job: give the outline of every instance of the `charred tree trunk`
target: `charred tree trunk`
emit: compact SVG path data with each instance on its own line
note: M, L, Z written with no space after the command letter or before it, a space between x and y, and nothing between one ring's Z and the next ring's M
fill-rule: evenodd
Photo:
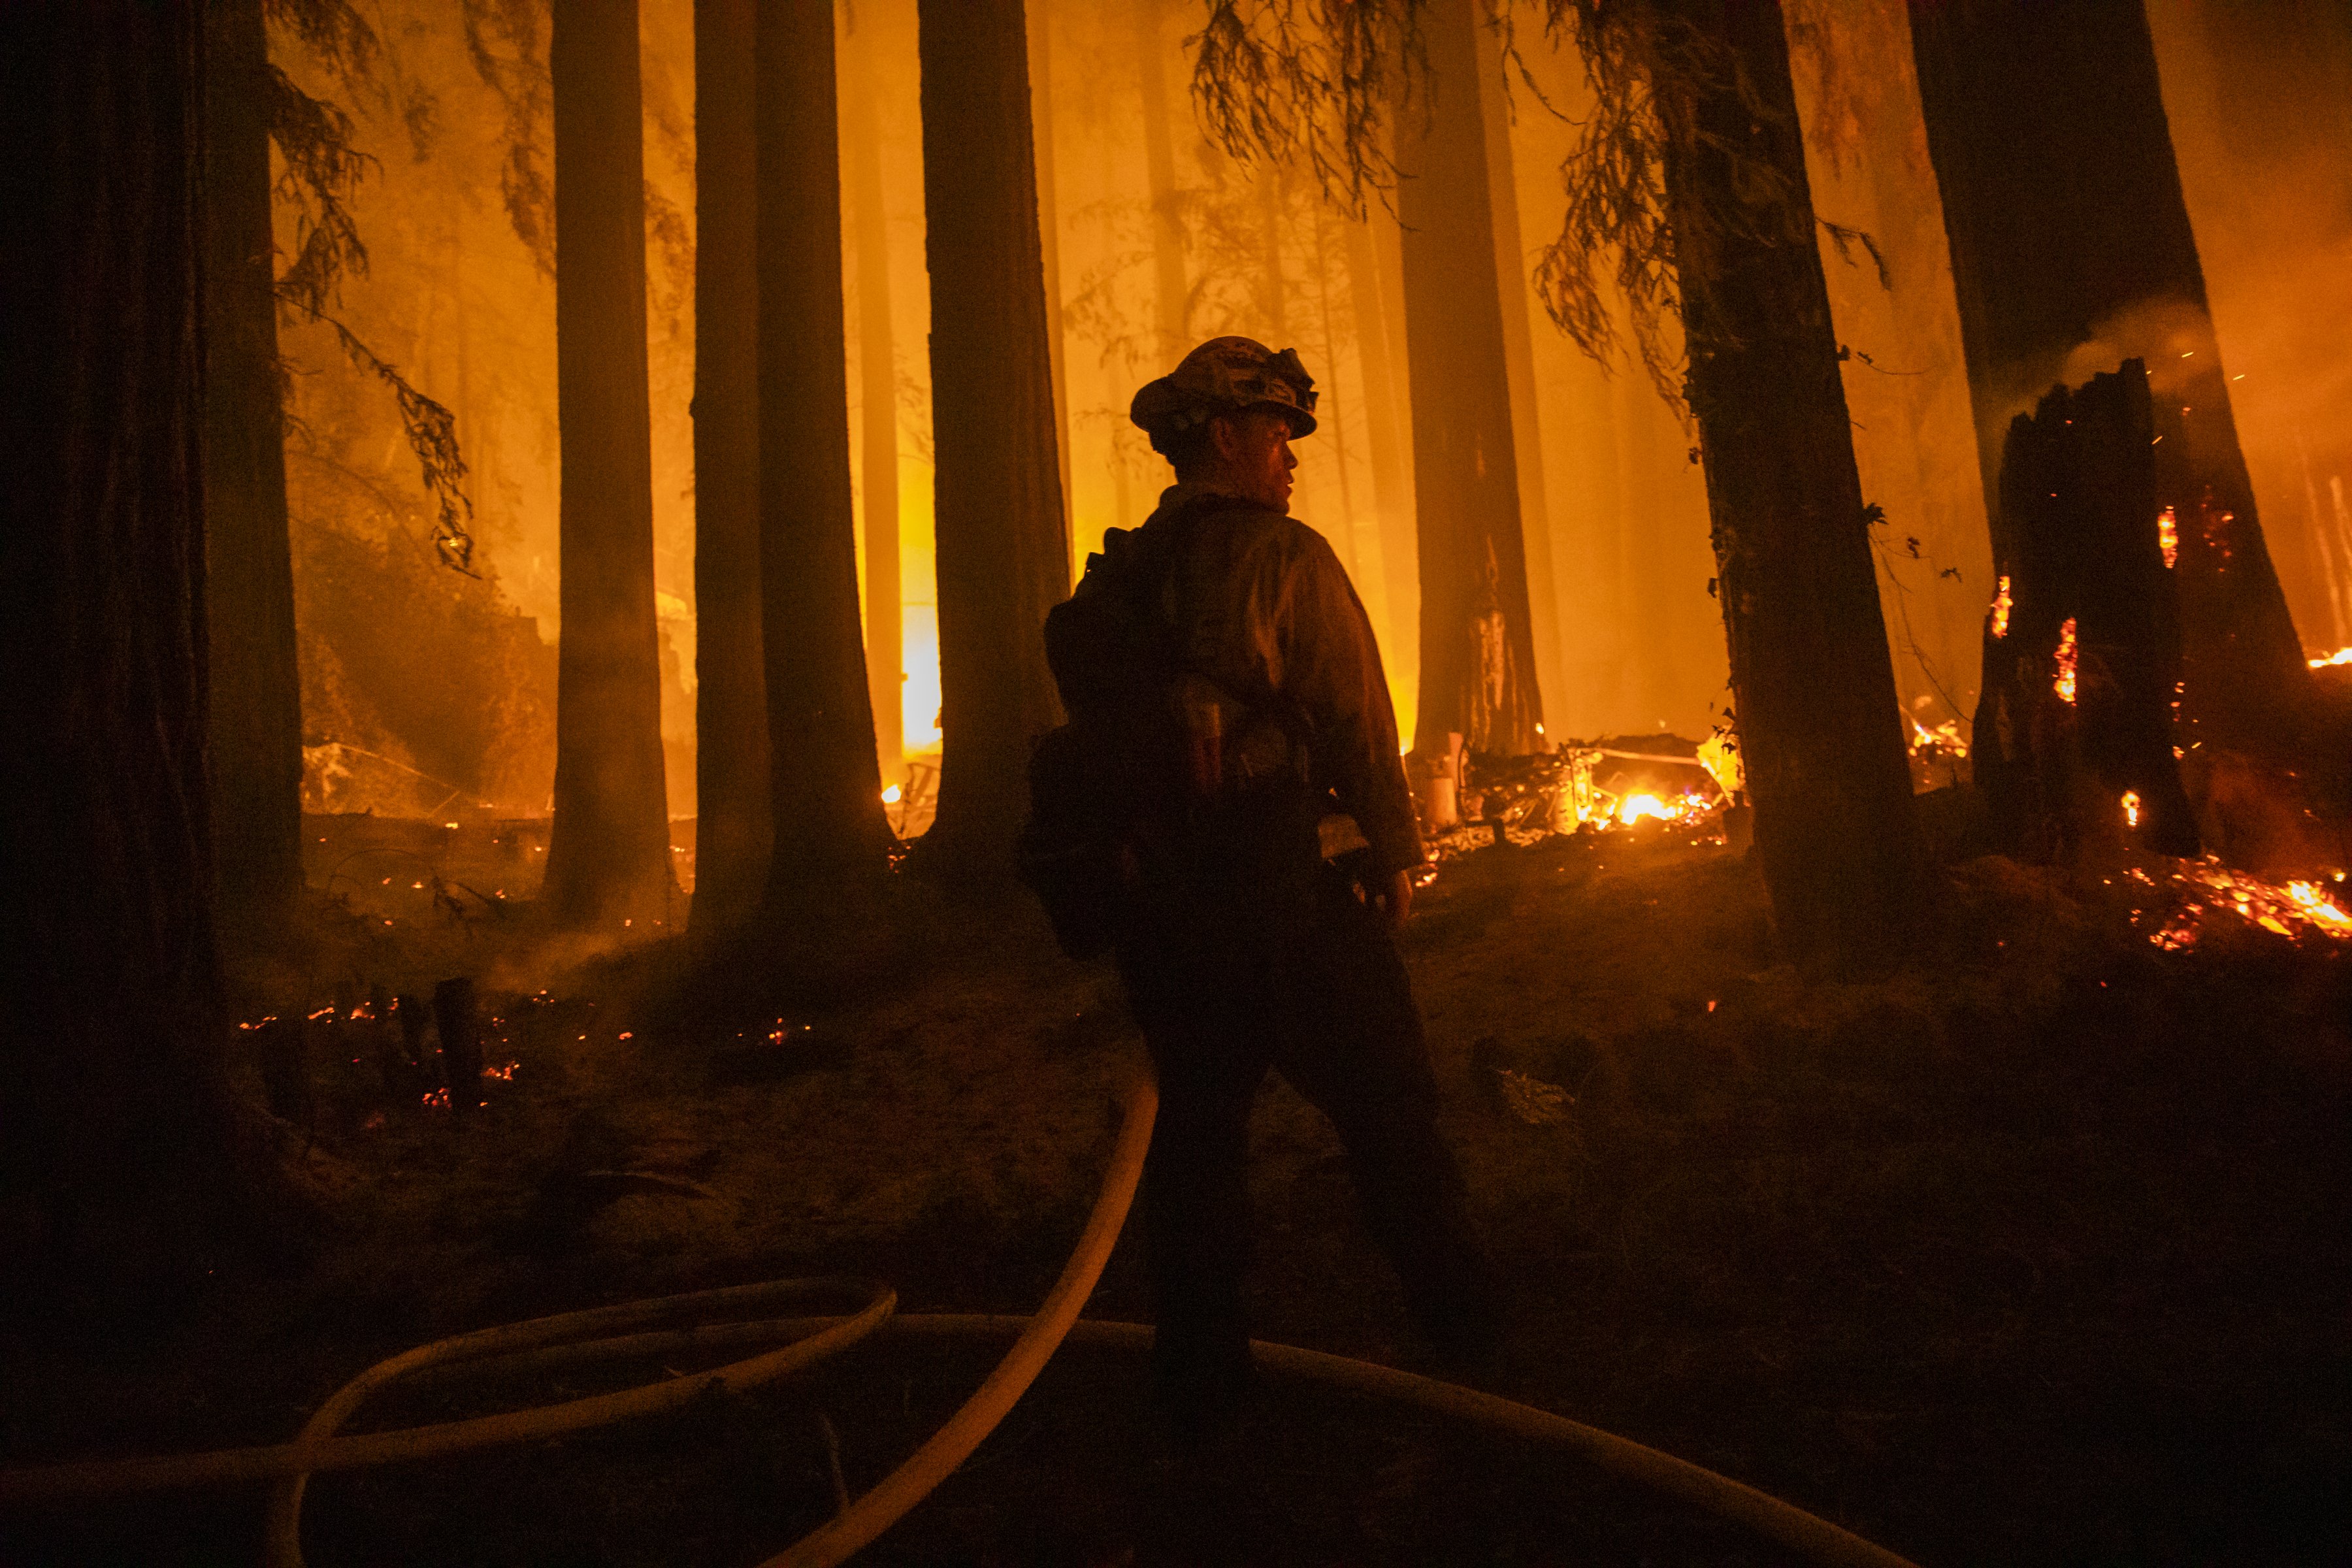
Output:
M1383 576L1390 618L1384 656L1400 679L1418 679L1418 645L1412 633L1417 625L1419 591L1410 455L1411 429L1400 404L1399 353L1389 291L1382 276L1369 217L1346 223L1347 269L1365 388L1366 423L1380 518Z
M936 535L944 746L939 811L926 858L949 876L991 879L1010 873L1011 844L1026 810L1026 769L1031 741L1056 721L1058 707L1042 650L1043 618L1070 590L1069 560L1059 495L1021 0L922 0L919 7L936 458Z
M2158 403L2185 410L2181 437L2198 500L2197 531L2216 548L2180 565L2185 715L2208 739L2269 750L2292 736L2308 697L2308 674L2256 513L2174 156L2142 0L2088 0L2056 7L2009 0L1912 0L1911 27L1930 153L1942 193L1987 497L1997 496L2003 428L2053 382L2147 354Z
M1070 437L1063 300L1058 234L1058 196L1055 157L1050 0L1038 0L1028 20L1028 41L1034 134L1040 233L1050 368L1053 383L1059 489L1063 503L1065 533L1075 528L1069 510L1072 492Z
M870 34L850 37L855 83L848 105L849 140L843 152L855 221L858 273L861 405L859 448L865 507L866 668L880 763L891 784L902 783L905 772L903 580L900 550L898 386L886 197L874 89L878 77Z
M1759 852L1780 942L1791 958L1807 964L1868 964L1886 957L1917 926L1924 873L1900 720L1814 224L1780 6L1724 0L1678 0L1671 11L1728 50L1738 70L1693 82L1682 105L1694 134L1669 142L1664 171L1668 218L1679 249L1690 402L1700 433L1733 689ZM1753 210L1757 163L1779 175L1787 209L1762 221L1724 222L1720 216ZM1769 117L1754 113L1734 79L1742 77ZM1699 255L1698 237L1713 234L1717 246ZM1775 226L1803 240L1774 243Z
M696 510L698 812L693 925L698 934L735 925L756 907L765 882L772 838L766 700L761 625L759 507L758 292L755 267L754 0L696 0L696 353L693 409Z
M205 343L204 437L216 910L225 941L257 951L282 937L302 884L300 841L301 722L274 282L267 37L261 0L224 0L205 7Z
M14 1279L29 1261L119 1280L200 1278L203 1257L249 1189L236 1173L222 1069L222 1003L211 911L202 472L200 249L197 199L204 163L198 6L92 2L13 13L0 52L10 90L0 96L0 195L10 220L0 244L0 417L16 447L0 482L13 611L1 620L9 670L7 793L21 826L7 835L5 942L13 978L0 989L0 1192Z
M1992 531L1997 595L1985 631L1983 679L1974 732L1975 776L1997 830L2011 848L2044 861L2063 858L2087 837L2113 838L2127 832L2150 849L2179 857L2198 853L2198 834L2172 751L2171 703L2179 664L2178 605L2172 578L2175 547L2159 520L2156 433L2145 367L2134 359L2074 392L2057 387L2013 422L2005 443L1999 507Z
M1479 101L1477 22L1472 0L1431 0L1427 22L1429 102L1425 118L1407 113L1400 152L1405 322L1413 436L1420 592L1419 689L1414 750L1423 758L1447 755L1454 733L1473 752L1520 756L1538 749L1542 711L1535 663L1483 119Z
M856 523L849 464L834 8L831 0L761 0L758 23L759 337L761 551L774 841L767 900L772 909L791 909L859 875L882 871L891 837L883 808L859 618L856 558Z
M1136 31L1135 50L1146 157L1147 194L1150 208L1153 245L1155 321L1160 354L1170 369L1191 348L1185 228L1176 185L1171 118L1165 70L1162 26L1163 0L1134 0L1131 15Z
M638 24L635 0L569 0L555 8L551 48L556 170L558 395L561 438L561 580L555 807L543 899L558 921L572 927L619 927L664 919L670 881L659 707L659 649L655 602Z

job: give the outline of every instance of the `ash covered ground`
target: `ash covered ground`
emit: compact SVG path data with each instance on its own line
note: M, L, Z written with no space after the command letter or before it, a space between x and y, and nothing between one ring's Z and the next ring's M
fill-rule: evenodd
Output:
M1939 951L1912 973L1874 984L1825 984L1773 965L1760 884L1706 817L1454 852L1426 889L1404 939L1474 1200L1511 1291L1511 1332L1485 1387L1634 1437L1775 1492L1922 1562L2315 1562L2352 1527L2352 1260L2342 1220L2351 1196L2352 957L2341 938L2112 865L2067 877L1988 857L1952 867ZM609 1301L791 1275L856 1274L890 1280L907 1310L1031 1310L1077 1237L1141 1050L1108 974L1063 961L1033 909L957 907L912 881L776 951L697 963L676 941L601 956L548 947L525 900L532 849L446 828L320 824L343 879L307 974L247 977L255 1007L345 1007L310 1028L311 1093L297 1113L319 1219L272 1279L7 1346L7 1447L16 1459L276 1441L366 1363L442 1334ZM1552 1453L1333 1394L1279 1386L1207 1466L1173 1467L1154 1433L1136 1359L1072 1348L963 1470L860 1560L893 1563L1778 1563L1778 1551ZM830 1442L853 1493L886 1474L982 1379L994 1347L872 1346L774 1390L560 1443L313 1481L307 1539L315 1563L750 1563L831 1514ZM1359 1224L1336 1140L1297 1095L1273 1084L1252 1129L1259 1249L1251 1308L1260 1337L1423 1368L1397 1290ZM257 1550L257 1489L0 1521L9 1562L242 1561ZM482 975L490 1072L470 1114L389 1091L354 992L413 993L459 971ZM394 1394L359 1425L398 1425L614 1387L665 1370L642 1364L512 1386ZM1123 1237L1088 1314L1148 1318L1139 1233Z

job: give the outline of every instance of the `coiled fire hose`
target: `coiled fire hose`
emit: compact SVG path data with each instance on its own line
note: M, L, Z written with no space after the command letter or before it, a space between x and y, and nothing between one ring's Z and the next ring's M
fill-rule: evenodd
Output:
M415 1460L557 1436L679 1408L715 1392L740 1392L807 1367L882 1331L915 1338L1013 1338L1012 1348L966 1404L894 1472L823 1526L760 1568L831 1568L872 1542L960 1467L1020 1398L1064 1340L1129 1349L1149 1348L1150 1325L1076 1319L1113 1248L1136 1192L1157 1109L1157 1089L1147 1079L1130 1097L1099 1196L1074 1252L1036 1315L895 1314L896 1292L878 1283L842 1279L792 1279L653 1299L478 1331L416 1348L373 1366L330 1398L291 1443L185 1455L0 1470L0 1509L21 1509L121 1494L273 1479L263 1559L269 1568L302 1568L299 1522L306 1483L311 1473ZM1545 1411L1437 1380L1292 1346L1252 1342L1264 1370L1372 1395L1570 1449L1602 1469L1702 1508L1832 1568L1914 1568L1905 1559L1768 1494L1634 1442ZM551 1405L354 1436L334 1435L370 1397L401 1380L472 1379L593 1362L753 1345L782 1339L793 1342L707 1371ZM859 1292L866 1303L847 1316L754 1318L677 1329L679 1321Z

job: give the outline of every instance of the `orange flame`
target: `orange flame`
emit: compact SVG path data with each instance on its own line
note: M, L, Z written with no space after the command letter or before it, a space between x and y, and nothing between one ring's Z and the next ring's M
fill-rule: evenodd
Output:
M2136 827L2139 825L2141 799L2136 791L2126 791L2121 797L2121 805L2128 826Z

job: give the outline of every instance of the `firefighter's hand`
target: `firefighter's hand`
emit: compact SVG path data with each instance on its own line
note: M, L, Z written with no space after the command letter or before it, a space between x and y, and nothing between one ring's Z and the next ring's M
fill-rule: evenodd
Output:
M1393 931L1403 924L1410 911L1413 885L1412 873L1409 868L1395 872L1382 893L1376 896L1376 900L1386 914L1389 925Z

